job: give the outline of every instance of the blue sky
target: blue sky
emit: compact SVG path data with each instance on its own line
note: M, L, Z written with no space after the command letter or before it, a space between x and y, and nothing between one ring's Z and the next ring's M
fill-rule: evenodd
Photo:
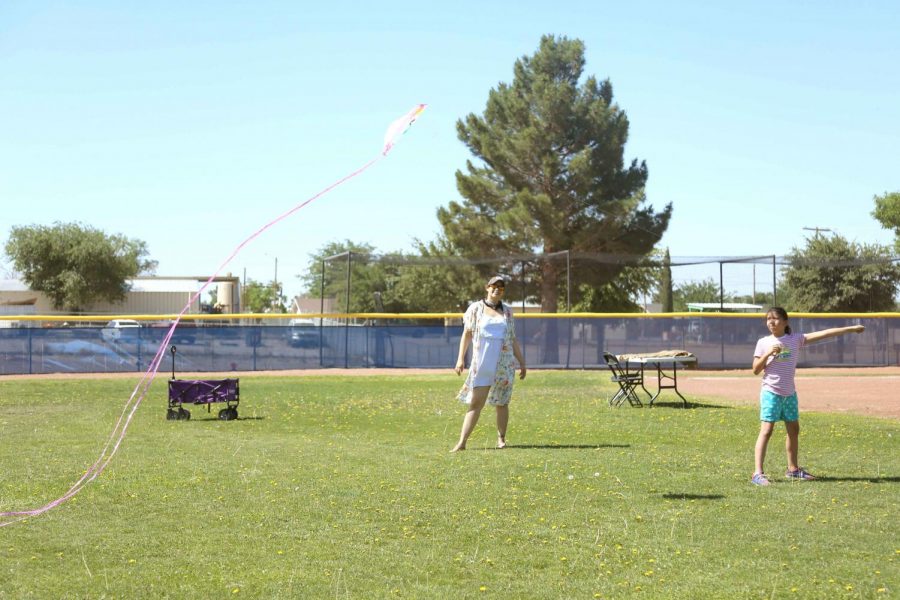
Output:
M387 159L257 238L225 270L265 282L277 275L290 294L301 290L296 276L305 270L310 254L333 240L371 243L380 251L410 250L413 238L433 240L439 232L435 209L459 198L453 175L470 156L454 132L457 118L483 111L490 88L512 80L513 61L536 50L542 34L563 35L586 42L586 73L612 80L616 100L632 122L626 156L648 162L648 199L657 209L672 201L675 213L663 243L675 257L785 254L811 234L803 227L826 227L854 241L890 243L893 237L871 217L873 195L900 189L900 2L789 1L744 3L670 2L448 2L436 7L420 2L161 2L96 1L84 3L6 0L0 4L0 237L4 243L12 226L76 221L146 241L163 276L211 274L239 243L259 227L378 155L386 125L421 101L430 107ZM734 267L726 276L726 288L747 293L751 275ZM718 277L718 265L706 271L675 269L676 280Z

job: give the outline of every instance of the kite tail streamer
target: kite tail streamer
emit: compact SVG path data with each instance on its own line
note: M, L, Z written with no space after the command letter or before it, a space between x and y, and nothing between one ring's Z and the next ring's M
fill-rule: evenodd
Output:
M127 400L112 431L106 441L97 459L73 485L60 497L40 507L27 510L0 512L0 527L42 514L66 502L103 472L117 452L132 420L155 378L175 329L184 315L222 271L244 247L267 230L342 184L359 175L387 156L399 137L412 125L427 105L420 104L392 123L388 128L381 154L354 171L331 184L319 192L283 213L254 232L237 246L190 299L170 326L149 366Z

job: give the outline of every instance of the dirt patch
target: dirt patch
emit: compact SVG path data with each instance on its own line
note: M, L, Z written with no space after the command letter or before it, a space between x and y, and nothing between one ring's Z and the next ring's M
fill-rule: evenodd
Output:
M798 369L796 378L801 410L821 412L850 413L896 419L900 419L900 367L874 367L870 368L820 368ZM752 375L749 370L735 371L712 371L692 370L678 371L678 388L689 400L693 397L703 397L735 405L758 405L760 377ZM451 369L392 369L388 368L348 369L318 369L211 373L178 373L180 379L210 379L232 377L261 377L334 376L349 377L372 376L401 376L425 374L454 376ZM139 380L142 375L134 372L101 374L80 373L76 374L8 375L0 377L0 381L7 380L36 378L49 379L82 379L117 378ZM668 396L675 395L670 391L664 391L661 400L669 400ZM541 370L530 372L531 377L540 377ZM160 372L156 378L168 377Z
M896 419L900 419L900 367L875 367L871 368L830 369L824 368L797 369L796 384L801 411L810 411L840 413L850 413ZM679 371L678 380L679 389L688 399L692 396L718 399L727 403L741 405L758 405L761 376L755 376L749 370L745 371Z

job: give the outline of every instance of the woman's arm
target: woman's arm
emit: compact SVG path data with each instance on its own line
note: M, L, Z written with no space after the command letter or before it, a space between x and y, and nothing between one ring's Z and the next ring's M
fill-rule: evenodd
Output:
M519 345L517 340L513 338L513 352L515 357L519 364L520 370L520 374L519 372L520 379L524 379L526 375L527 370L524 357L522 353Z
M864 326L860 325L845 327L833 328L810 333L804 334L807 343L810 343L850 333L860 333L864 331Z
M473 336L473 332L470 330L464 330L460 340L457 363L454 369L457 375L461 374L465 367L465 356L469 345Z

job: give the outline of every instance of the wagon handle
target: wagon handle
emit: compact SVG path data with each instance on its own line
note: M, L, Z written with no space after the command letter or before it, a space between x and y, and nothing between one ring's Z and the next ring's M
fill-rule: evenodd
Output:
M172 375L171 379L174 380L175 378L175 364L176 346L172 345L170 349L170 350L172 357Z

